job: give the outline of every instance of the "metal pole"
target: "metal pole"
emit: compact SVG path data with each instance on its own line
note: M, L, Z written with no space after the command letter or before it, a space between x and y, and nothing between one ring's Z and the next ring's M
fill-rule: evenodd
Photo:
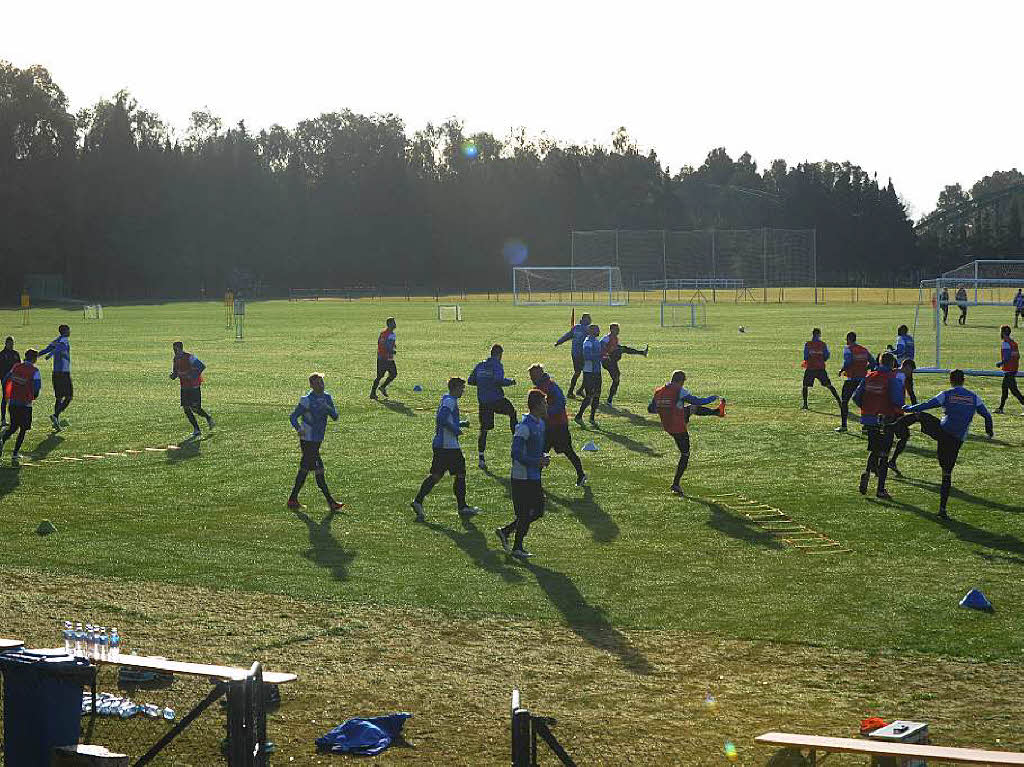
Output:
M663 259L663 301L667 299L667 279L668 281L667 272L667 232L663 228L662 233Z
M941 368L941 332L940 309L939 305L941 296L939 281L937 281L934 289L935 303L936 345L935 364L936 368Z
M712 273L712 279L717 281L716 247L715 236L715 230L711 229L711 251Z
M767 304L767 255L766 251L767 229L762 226L762 251L763 273L763 302Z
M517 302L516 283L516 276L517 268L513 267L512 281L513 283L512 287L513 299L513 304L517 306L518 300Z
M815 303L817 306L818 302L818 294L816 270L816 227L812 231L811 253L812 251L812 281L814 289Z

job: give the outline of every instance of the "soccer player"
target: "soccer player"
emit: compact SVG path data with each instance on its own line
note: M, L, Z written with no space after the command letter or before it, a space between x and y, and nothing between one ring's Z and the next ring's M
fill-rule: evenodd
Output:
M861 423L867 427L869 457L866 468L860 477L859 492L866 495L871 474L875 473L878 479L876 497L887 500L892 499L884 487L888 471L888 455L893 443L894 433L890 424L902 415L904 402L904 382L902 376L893 370L895 358L892 352L885 352L880 357L876 369L868 373L853 394L853 400L861 409Z
M435 435L432 443L433 457L428 476L424 479L418 492L411 504L417 522L425 522L423 503L425 498L447 472L453 477L453 490L457 502L459 513L467 517L477 514L481 510L466 503L466 464L459 442L462 429L468 426L468 421L461 420L458 405L458 401L465 393L466 381L458 376L448 380L448 393L442 397L435 419Z
M579 322L555 342L556 347L571 339L571 355L574 372L570 382L568 398L576 398L575 388L584 366L583 349L584 342L588 336L588 331L591 321L590 313L585 313L581 317Z
M1011 337L1011 328L1005 324L1001 329L1001 360L997 363L997 367L1002 369L1003 373L1002 388L1000 404L995 413L1002 414L1008 397L1011 392L1020 403L1024 405L1024 398L1019 390L1016 380L1019 364L1020 355L1018 345Z
M1024 292L1019 288L1016 295L1014 296L1013 303L1015 308L1014 315L1014 328L1017 328L1019 319L1024 316Z
M703 398L696 397L684 387L686 376L685 372L677 370L672 373L670 382L655 390L653 399L648 407L648 412L658 414L663 427L673 438L679 450L680 454L673 482L670 490L678 495L684 496L680 484L682 476L688 465L690 450L690 442L688 430L689 409L695 408L694 413L699 415L710 414L724 415L724 399L717 410L702 407L720 398L716 395Z
M811 340L806 342L804 348L804 369L802 391L802 409L808 409L807 397L809 388L813 386L815 380L829 390L842 410L842 404L838 393L832 384L825 369L825 364L829 358L830 354L827 344L821 340L821 330L813 327Z
M947 518L947 504L951 489L951 478L961 447L967 436L970 424L976 411L984 417L987 435L990 439L994 436L993 419L978 395L964 387L965 375L962 370L956 369L950 372L951 388L942 392L935 397L923 403L905 408L910 414L902 419L908 426L915 422L920 423L922 433L931 437L937 444L937 458L942 471L939 517ZM938 407L944 408L944 415L941 420L930 414L921 411Z
M940 307L943 315L943 325L947 324L950 297L949 294L948 287L943 287L939 300Z
M851 331L846 335L847 345L844 349L843 365L839 372L840 376L845 375L846 379L843 384L840 406L841 416L841 425L834 430L837 432L846 432L847 428L849 409L849 402L853 394L866 376L869 369L875 367L877 363L868 350L857 343L857 337L855 332Z
M468 384L477 387L480 431L478 439L479 468L486 471L485 451L488 431L494 429L494 414L498 413L509 417L510 430L514 433L518 418L514 406L505 396L502 387L515 385L515 380L506 378L502 364L503 347L495 343L491 348L489 358L477 364L469 376Z
M602 380L601 369L601 361L603 354L602 342L599 338L600 328L596 325L589 325L588 335L583 344L583 384L584 396L577 414L574 419L578 424L583 425L583 415L589 404L590 410L590 424L596 425L596 413L600 400Z
M27 431L31 429L33 401L38 397L41 387L41 378L39 370L34 366L39 353L34 349L28 349L25 355L25 361L16 363L0 383L4 390L8 400L11 419L9 426L0 435L0 456L5 443L17 430L18 434L13 452L12 459L16 463Z
M966 325L967 313L968 313L967 306L968 295L966 290L963 286L959 286L956 291L955 298L960 311L960 315L958 318L958 324L962 325Z
M205 364L194 355L184 351L183 342L177 341L172 344L174 355L170 380L178 378L180 385L180 403L188 420L193 427L192 439L200 438L200 430L195 413L206 419L209 430L213 431L215 424L213 418L202 407L201 385L203 382L202 373L205 369Z
M377 357L377 370L376 377L371 388L370 398L376 400L378 387L380 387L380 393L384 398L388 398L387 387L399 375L394 358L396 351L396 341L395 328L398 326L394 317L387 317L385 329L381 331L378 338Z
M0 350L0 430L7 425L7 417L8 402L5 388L3 387L2 382L7 375L16 364L21 362L21 358L18 352L14 348L14 339L9 336L5 339L5 344L3 350Z
M649 347L645 346L643 351L619 343L620 326L616 323L610 323L609 328L609 333L601 339L601 343L603 351L602 365L609 373L612 382L608 394L607 403L610 407L619 385L621 375L618 364L623 354L647 356Z
M897 460L905 449L910 439L910 430L900 417L891 425L896 443L887 467L898 477L903 477L897 466ZM913 359L905 359L899 371L904 378L904 391L906 392L906 381L908 377L913 375L916 365Z
M544 419L547 409L545 392L533 388L529 393L527 399L528 412L517 426L512 443L511 493L515 517L508 525L495 531L504 551L522 560L533 556L525 547L524 541L532 522L544 515L545 501L541 478L543 469L549 465L550 459L544 452L546 429ZM513 546L509 548L508 538L514 531L515 535Z
M553 450L566 456L571 462L577 473L577 486L586 486L587 478L580 459L574 449L568 424L568 417L566 409L566 399L560 387L545 371L541 363L536 363L528 369L531 380L535 387L545 394L547 401L547 413L545 417L545 438L544 453Z
M907 325L900 325L897 330L897 338L895 346L889 344L886 350L893 352L897 366L902 366L906 360L915 361L915 346L913 337L909 335ZM917 403L913 380L913 372L916 368L916 364L908 370L902 370L905 377L905 390L912 404Z
M68 325L63 324L58 327L59 336L38 353L48 359L53 358L53 365L52 382L55 401L54 411L50 418L54 431L61 431L59 416L69 406L73 396L73 389L71 377L71 368L70 329Z
M290 416L290 423L299 436L301 456L299 468L293 488L287 502L287 508L297 510L304 508L297 498L310 472L314 473L316 483L323 494L331 511L340 510L344 505L333 498L325 479L325 468L320 452L321 445L325 437L328 417L337 422L339 416L330 394L325 392L325 381L322 373L315 372L309 376L310 391L301 398Z

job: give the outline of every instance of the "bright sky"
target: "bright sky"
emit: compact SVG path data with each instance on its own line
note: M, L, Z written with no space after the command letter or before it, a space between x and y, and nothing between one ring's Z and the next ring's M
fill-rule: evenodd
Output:
M624 124L642 149L654 148L670 168L700 164L710 148L724 145L733 157L749 150L761 168L774 159L852 161L885 181L891 176L915 218L931 210L943 185L958 182L967 186L995 170L1024 169L1024 83L1019 55L1024 4L1016 0L978 2L901 0L846 2L789 0L633 1L520 0L514 3L383 0L224 1L161 3L51 0L45 3L5 3L0 28L0 57L21 68L38 63L48 68L76 110L125 88L174 127L183 131L193 109L207 107L229 125L243 118L252 130L278 122L291 128L301 119L344 108L364 113L393 112L412 130L456 115L470 131L487 130L501 137L517 126L566 142L609 141L613 130Z

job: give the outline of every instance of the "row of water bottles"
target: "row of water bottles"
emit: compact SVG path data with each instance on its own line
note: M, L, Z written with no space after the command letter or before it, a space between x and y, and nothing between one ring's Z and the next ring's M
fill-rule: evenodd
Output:
M127 697L118 696L110 693L101 692L96 695L96 713L101 716L119 717L125 719L140 715L153 719L162 718L169 721L174 721L176 714L174 709L169 707L162 707L151 703L139 704ZM93 702L91 692L86 692L83 697L81 710L83 714L93 713Z
M120 656L121 638L116 627L112 628L108 633L107 627L95 625L88 623L84 625L80 622L75 623L66 619L63 630L64 648L66 654L93 660L108 661L116 660Z

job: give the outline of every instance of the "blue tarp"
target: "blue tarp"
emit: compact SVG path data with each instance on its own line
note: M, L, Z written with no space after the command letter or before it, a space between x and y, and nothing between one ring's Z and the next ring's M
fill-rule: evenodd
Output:
M316 740L318 750L334 753L372 756L380 753L390 746L394 738L400 734L406 720L412 716L408 713L397 713L391 715L369 718L353 718L338 726Z

